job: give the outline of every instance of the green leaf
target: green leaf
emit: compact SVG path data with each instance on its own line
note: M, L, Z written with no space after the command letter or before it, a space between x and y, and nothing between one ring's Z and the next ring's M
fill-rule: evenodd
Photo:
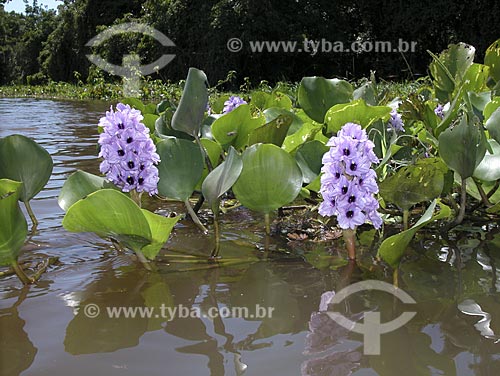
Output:
M494 111L485 123L485 127L488 131L490 136L498 142L500 143L500 107Z
M398 266L400 261L404 254L409 244L418 230L433 221L449 217L451 214L451 209L447 206L439 202L440 210L437 214L433 215L438 200L434 200L417 223L409 229L401 232L386 239L382 243L378 251L378 256L394 268Z
M230 146L234 146L237 150L241 150L248 145L248 138L251 132L265 123L265 117L262 115L256 118L252 117L250 106L245 104L239 106L232 111L220 117L213 122L212 127L212 132L215 139L218 142L226 149Z
M298 165L301 170L303 177L303 182L307 184L311 182L319 176L322 166L322 161L323 155L330 149L321 142L316 140L312 140L305 143L298 147L295 156L296 161Z
M155 114L146 114L144 115L143 124L148 128L149 128L151 134L153 134L155 131L156 127L155 127L157 119L159 118L159 116Z
M485 121L489 119L489 118L493 113L496 109L500 107L500 97L493 97L489 103L487 103L484 109L483 113L484 119Z
M498 142L494 140L490 139L488 141L493 152L494 153L487 151L483 159L477 167L474 172L474 177L479 179L483 181L495 181L500 179L500 146Z
M283 149L290 153L294 152L299 146L306 142L314 139L317 134L321 132L322 124L316 123L304 123L302 127L296 132L286 137L283 144Z
M7 179L0 179L0 265L8 265L17 260L20 250L24 243L28 232L27 222L19 206L18 202L22 188L23 183Z
M457 172L464 179L472 176L476 168L483 158L486 152L486 138L484 133L479 127L467 120L466 116L463 116L459 124L452 128L448 128L439 135L439 153L442 158L449 168Z
M230 147L228 155L225 161L212 171L205 179L202 186L202 191L203 195L211 206L214 207L214 205L218 206L218 201L221 196L230 189L237 180L241 172L243 165L242 158L233 147Z
M153 260L157 255L161 249L168 239L172 230L181 217L182 216L170 217L164 217L150 212L149 210L141 209L149 225L152 237L152 243L145 246L141 250L148 259Z
M207 153L211 163L214 168L219 164L223 150L220 144L212 140L204 138L203 137L200 141Z
M267 124L272 121L281 115L287 115L292 117L292 123L289 128L287 135L293 134L301 128L304 122L301 118L294 113L282 108L272 107L271 108L267 108L264 112Z
M463 78L463 84L466 92L474 92L479 93L479 92L488 90L487 83L490 68L485 65L474 63L468 69L465 74Z
M264 110L272 107L276 108L280 108L288 110L292 109L292 102L290 98L285 94L277 91L269 94L265 92L259 91L254 91L251 96L251 103L256 107L262 110Z
M433 79L434 86L436 90L436 95L441 102L446 102L451 101L452 95L454 93L455 89L459 87L468 69L473 63L475 52L475 47L462 43L457 44L452 44L437 57L431 54L434 58L429 67Z
M116 190L108 189L103 189L92 193L72 205L67 212L63 220L63 227L67 230L73 232L92 232L103 238L111 238L115 239L127 247L135 251L139 251L145 246L149 244L153 241L149 223L140 208L128 197L124 194Z
M40 192L47 183L51 175L53 167L53 162L50 155L46 150L31 139L21 135L12 135L7 137L0 139L0 177L22 182L23 184L20 195L20 200L24 202L31 200L34 196Z
M113 184L106 181L106 178L98 176L79 170L68 177L66 181L65 181L58 198L58 205L66 212L74 203L88 195L98 190L106 188L114 188Z
M243 154L243 167L240 175L233 187L233 191L236 197L243 205L252 210L267 213L293 201L297 196L302 186L302 174L293 157L281 148L271 144L258 144L247 148Z
M205 112L208 101L208 85L207 78L204 72L195 68L190 68L188 74L182 96L179 105L172 118L172 128L175 130L184 132L194 137L198 136Z
M361 99L345 104L335 105L327 111L325 118L325 122L327 125L327 134L333 134L339 131L343 125L350 122L358 124L365 128L372 124L379 119L388 120L391 110L391 108L387 106L369 106Z
M354 90L353 94L353 98L354 100L363 99L368 105L375 106L378 104L377 97L374 84L370 81L365 83L361 86Z
M485 55L484 64L490 67L490 74L496 82L500 82L500 39L498 39L489 46L486 51Z
M351 84L344 80L334 79L326 79L322 77L304 77L301 81L298 91L298 101L301 107L310 118L319 123L323 123L327 112L332 106L343 103L349 102L352 98L353 92L353 88Z
M187 200L192 194L196 186L202 175L204 164L203 157L199 147L195 144L187 140L171 138L160 141L156 146L161 160L158 166L160 181L159 179L158 188L159 194L165 197L182 201Z
M174 113L172 109L168 108L156 119L155 124L155 129L157 133L161 138L165 138L172 137L181 138L191 140L195 138L183 132L174 130L171 125L172 118Z
M281 147L287 134L290 127L293 121L293 117L287 114L282 114L270 122L265 124L262 126L253 130L250 134L248 144L251 145L258 143L271 143L277 146Z
M401 168L393 175L387 178L379 184L380 194L385 201L393 203L403 210L407 210L415 204L425 201L429 201L440 196L444 186L444 175L448 170L446 166L440 158L430 158L419 160L415 165L411 165Z

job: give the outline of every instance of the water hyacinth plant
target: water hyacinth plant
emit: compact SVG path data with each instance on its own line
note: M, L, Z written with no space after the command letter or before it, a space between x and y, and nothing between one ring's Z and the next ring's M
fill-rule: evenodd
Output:
M247 102L243 99L237 96L231 96L228 100L224 102L223 114L229 113L239 106L243 104L247 104Z
M330 150L324 154L322 161L323 162L320 192L324 200L319 207L319 213L323 216L337 216L338 224L342 229L348 250L348 258L355 259L354 237L357 226L362 225L369 220L377 230L382 224L382 219L377 211L379 204L377 200L373 195L378 192L378 188L375 171L371 168L371 164L379 161L373 151L374 145L368 138L366 132L360 125L352 123L346 123L337 134L328 141L326 145L330 146Z
M115 112L112 108L106 112L106 116L100 119L99 124L103 129L98 141L101 148L99 156L105 159L100 163L100 170L107 178L124 192L130 192L133 199L140 205L140 195L145 191L151 196L158 193L157 187L159 179L158 170L155 165L161 160L156 152L156 148L149 134L149 130L141 121L143 117L140 111L132 108L128 105L118 103Z

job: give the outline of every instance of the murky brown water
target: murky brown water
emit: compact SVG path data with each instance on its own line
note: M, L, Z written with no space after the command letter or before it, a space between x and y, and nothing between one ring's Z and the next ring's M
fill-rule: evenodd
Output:
M222 248L225 264L218 267L205 261L212 245L212 237L201 235L189 221L182 221L176 228L167 248L161 254L158 273L147 273L127 254L117 254L107 243L92 235L67 233L61 226L63 213L57 204L57 196L66 176L78 168L97 174L96 143L96 123L109 104L100 102L76 102L26 99L0 99L0 138L16 132L34 138L50 152L56 164L49 185L31 203L40 223L38 231L28 243L22 258L38 258L44 255L59 256L61 264L50 269L36 286L22 289L15 277L0 278L0 375L237 375L406 375L498 375L500 367L500 280L500 234L491 232L487 235L471 232L455 245L446 244L429 234L413 243L414 259L401 267L401 287L418 302L414 306L401 305L390 294L372 291L356 294L334 308L354 320L361 318L360 312L380 311L383 322L390 321L406 310L418 312L406 326L381 336L381 355L363 355L363 335L348 331L317 312L322 292L341 289L354 282L371 279L392 281L388 271L372 263L373 251L361 246L362 258L359 266L348 265L334 269L338 259L328 254L343 245L337 243L329 250L313 246L286 246L282 239L271 238L272 252L262 252L263 232L260 216L239 208L224 216ZM152 308L150 318L110 318L107 311L116 307ZM237 306L249 310L229 317L209 318L214 306L223 311ZM162 210L183 210L181 205L163 204ZM101 310L97 318L88 317L96 314L95 306Z

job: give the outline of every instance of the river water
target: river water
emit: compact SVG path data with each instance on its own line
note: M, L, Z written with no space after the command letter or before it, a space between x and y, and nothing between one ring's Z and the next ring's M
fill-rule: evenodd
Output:
M389 293L371 290L357 293L330 307L351 320L363 322L363 312L380 312L382 322L391 321L404 312L417 312L408 323L380 336L380 355L367 354L363 335L346 329L318 311L322 294L328 291L339 291L355 282L373 280L393 281L390 271L373 262L375 252L369 248L370 233L360 237L360 265L338 265L342 244L334 242L326 246L286 242L283 237L275 236L270 240L272 252L263 250L264 238L262 218L241 207L223 216L221 250L224 262L218 265L206 262L213 243L211 235L203 235L187 220L180 221L159 257L157 274L146 272L130 254L119 254L105 241L93 235L68 233L61 225L64 212L57 206L57 197L66 178L77 169L98 173L96 124L110 103L24 99L0 99L0 138L16 133L31 137L48 150L54 161L54 170L48 185L31 203L41 225L25 245L21 260L58 256L60 262L48 269L37 285L23 288L15 277L0 277L0 375L214 375L337 375L447 375L498 375L500 367L500 301L499 288L500 236L497 229L487 232L479 227L470 228L463 237L447 244L432 233L425 234L412 243L411 257L400 269L400 287L415 300L416 304L404 304ZM147 202L147 206L162 213L182 212L182 204ZM120 307L131 309L127 317Z

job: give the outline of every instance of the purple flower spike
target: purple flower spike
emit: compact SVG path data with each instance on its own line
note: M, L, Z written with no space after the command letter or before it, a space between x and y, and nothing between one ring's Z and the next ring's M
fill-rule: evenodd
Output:
M223 114L229 113L239 106L243 104L247 104L247 102L241 98L237 96L231 96L228 100L224 102Z
M100 119L99 124L103 129L98 141L101 148L99 157L105 158L100 165L100 170L109 180L122 189L124 193L135 189L138 192L146 192L150 195L158 194L157 185L159 180L158 171L155 165L161 160L156 152L156 148L149 134L149 129L141 122L143 118L141 112L119 102L116 107L116 113L112 107L106 112L106 116Z
M323 162L320 192L324 200L319 207L319 213L323 216L337 216L339 226L343 229L354 229L367 221L371 222L375 228L380 228L382 220L377 210L379 206L378 202L372 195L378 192L378 188L375 171L371 168L371 164L378 161L373 151L374 144L368 138L366 132L360 125L347 122L337 134L329 140L327 144L330 148L323 157Z
M401 115L396 111L398 110L392 110L390 114L392 116L390 117L388 125L389 125L388 130L390 131L401 132L405 132L404 125Z
M439 105L434 109L434 113L442 120L444 117L444 106L441 105L441 104L437 104Z

